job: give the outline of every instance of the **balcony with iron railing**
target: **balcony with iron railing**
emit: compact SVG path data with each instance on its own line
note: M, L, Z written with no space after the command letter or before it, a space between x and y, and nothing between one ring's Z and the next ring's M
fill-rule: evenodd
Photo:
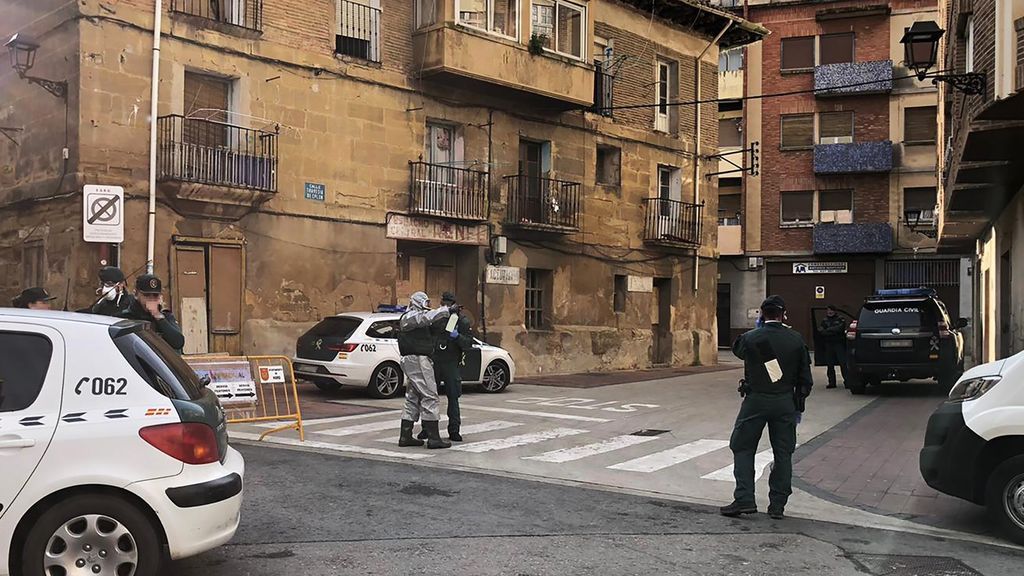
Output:
M381 59L380 53L382 9L358 2L349 0L336 0L337 12L336 17L335 48L336 54L379 63Z
M704 205L662 198L648 198L643 200L645 208L644 242L651 244L675 247L700 247L703 225L702 220Z
M170 12L194 17L209 21L227 24L258 32L262 31L263 17L263 0L170 0Z
M558 233L570 233L578 231L581 208L581 183L526 175L511 175L504 178L508 202L505 222L508 227L529 230Z
M157 121L158 139L157 178L174 199L185 201L236 207L249 207L270 197L277 192L278 132L243 127L212 120L186 117L179 115L160 116Z
M487 193L488 173L480 171L422 162L410 162L410 202L409 211L413 214L471 221L482 221L488 218L488 202Z
M870 94L890 93L893 88L893 63L890 59L883 61L857 62L838 63L816 66L814 70L814 81L815 95L819 97L858 96Z
M893 162L893 145L891 141L887 141L826 144L815 145L813 162L815 174L846 174L869 173L887 173L892 170Z

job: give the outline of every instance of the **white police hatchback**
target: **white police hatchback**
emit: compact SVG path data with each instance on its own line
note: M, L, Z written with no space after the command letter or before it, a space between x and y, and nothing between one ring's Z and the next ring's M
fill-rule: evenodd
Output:
M243 456L228 446L224 414L214 394L161 338L139 323L100 316L0 308L0 573L28 576L84 575L151 576L159 573L164 561L194 555L230 541L239 523L244 467Z
M399 365L400 356L397 343L398 323L402 313L389 311L373 313L347 313L325 318L299 338L296 345L296 355L293 359L293 369L298 377L311 381L323 391L336 391L343 385L366 387L369 394L376 398L390 398L402 394L404 378ZM463 358L461 370L464 384L478 384L483 391L491 393L502 392L515 378L515 364L506 350L476 340L475 350Z

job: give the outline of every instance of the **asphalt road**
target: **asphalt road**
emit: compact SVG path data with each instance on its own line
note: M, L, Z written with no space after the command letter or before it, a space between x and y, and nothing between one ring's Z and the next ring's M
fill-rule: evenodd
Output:
M247 458L247 476L242 525L233 543L200 557L174 563L167 572L176 576L211 576L393 574L541 575L590 574L796 575L985 576L1018 576L1024 563L1024 550L843 525L838 517L835 523L793 519L773 522L763 514L738 520L721 518L714 508L622 493L403 463L349 457L287 448L236 444Z

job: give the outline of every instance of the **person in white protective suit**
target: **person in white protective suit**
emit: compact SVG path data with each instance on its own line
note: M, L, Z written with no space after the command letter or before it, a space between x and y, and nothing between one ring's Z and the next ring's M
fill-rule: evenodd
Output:
M436 321L458 312L458 305L429 310L430 300L425 292L417 292L411 295L409 309L400 317L398 341L401 358L401 365L406 381L406 401L402 419L399 446L422 446L425 441L413 438L413 429L416 421L422 417L422 426L428 436L426 443L429 449L450 448L452 443L441 438L438 427L439 413L439 401L432 357L435 346L435 338L431 331L431 325Z

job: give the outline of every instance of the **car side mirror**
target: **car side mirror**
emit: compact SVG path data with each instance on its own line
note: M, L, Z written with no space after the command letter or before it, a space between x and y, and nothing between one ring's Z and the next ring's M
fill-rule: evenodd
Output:
M958 329L962 329L968 327L969 323L968 319L966 318L959 318L956 323L956 328Z

